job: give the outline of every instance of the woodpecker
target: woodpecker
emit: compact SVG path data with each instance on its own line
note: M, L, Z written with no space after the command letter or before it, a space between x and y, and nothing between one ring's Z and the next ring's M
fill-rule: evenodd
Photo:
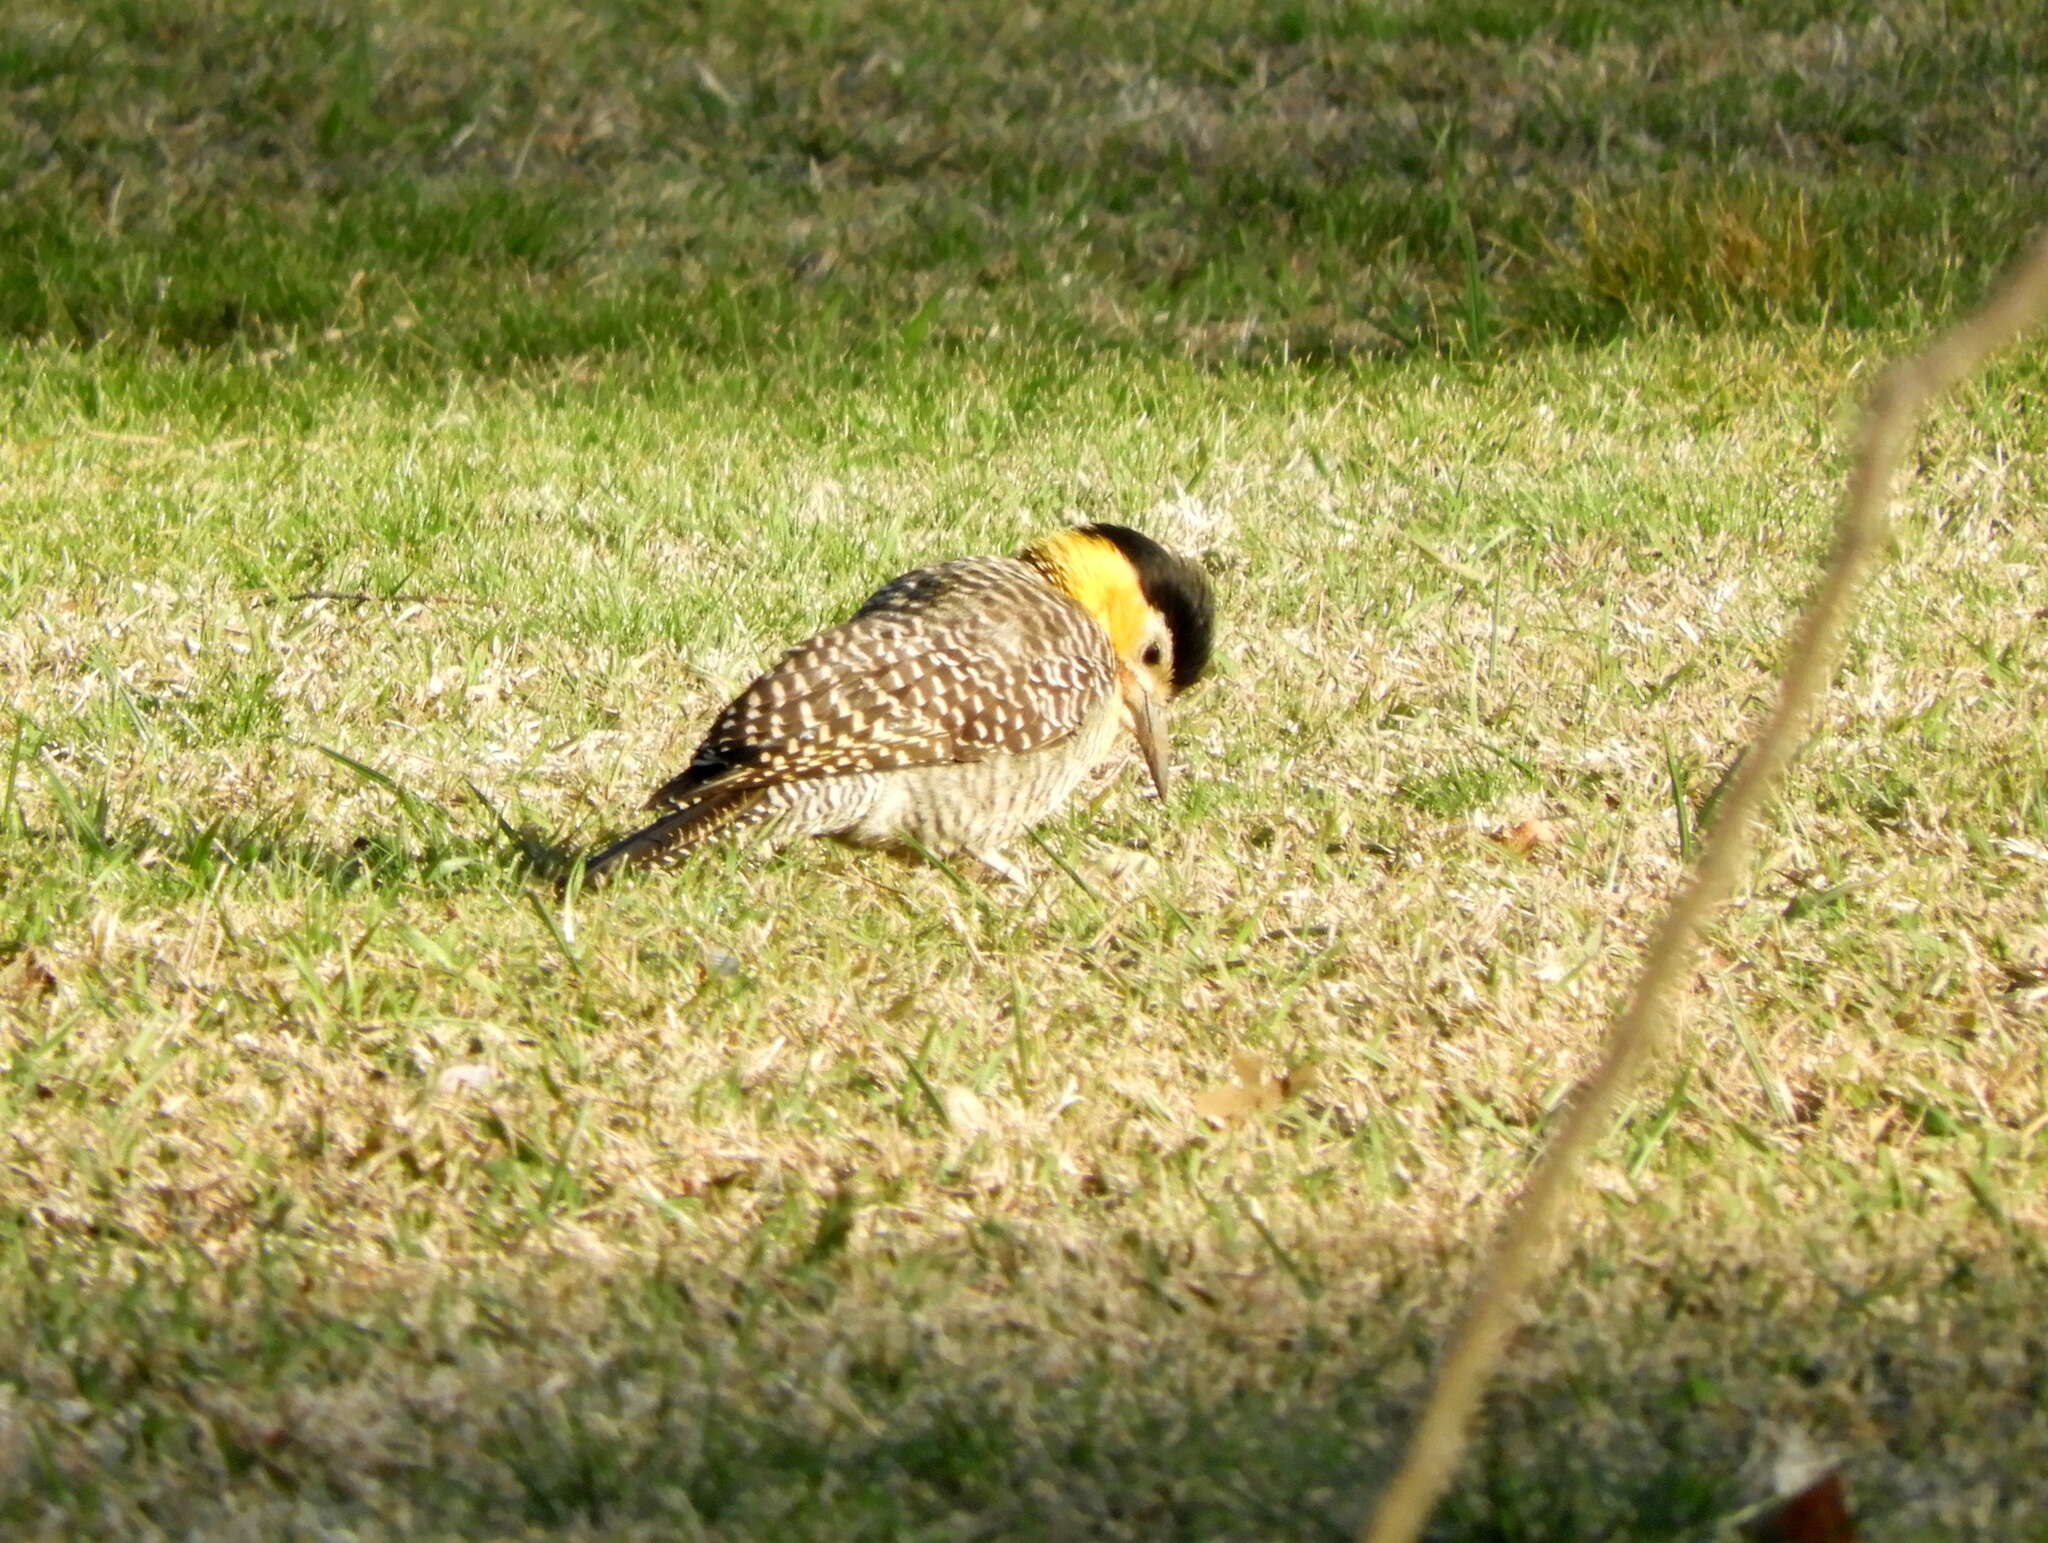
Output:
M1214 601L1204 570L1127 526L1097 523L1055 531L1014 556L965 558L907 572L876 591L851 618L795 646L722 711L684 769L649 798L661 817L588 858L584 875L593 879L626 858L690 849L721 834L745 832L772 842L825 834L859 845L968 855L999 875L1022 879L1001 849L1056 809L1114 751L1120 731L1132 735L1162 799L1170 786L1166 704L1201 677L1211 658Z

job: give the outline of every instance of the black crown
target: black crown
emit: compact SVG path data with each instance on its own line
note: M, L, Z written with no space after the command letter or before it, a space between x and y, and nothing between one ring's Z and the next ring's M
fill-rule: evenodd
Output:
M1207 574L1198 564L1178 556L1140 532L1112 523L1094 523L1081 529L1112 543L1132 564L1147 602L1164 616L1173 638L1173 688L1178 693L1200 680L1211 660L1214 617L1213 593Z

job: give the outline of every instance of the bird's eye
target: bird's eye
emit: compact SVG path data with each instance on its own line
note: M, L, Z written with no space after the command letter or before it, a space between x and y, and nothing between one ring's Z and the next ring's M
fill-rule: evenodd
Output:
M1147 646L1141 656L1142 662L1147 666L1157 666L1161 661L1163 656L1161 646L1156 643Z

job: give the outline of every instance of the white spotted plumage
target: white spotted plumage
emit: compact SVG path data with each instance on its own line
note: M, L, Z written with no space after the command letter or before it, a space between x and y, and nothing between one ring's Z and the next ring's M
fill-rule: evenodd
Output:
M691 848L719 832L751 829L772 840L831 834L864 845L921 847L939 853L966 851L1001 869L1000 848L1058 807L1113 748L1122 718L1117 657L1102 625L1029 562L999 557L958 560L908 572L876 591L851 619L799 644L740 694L713 723L686 770L658 789L648 805L669 813L589 860L591 875L635 853Z

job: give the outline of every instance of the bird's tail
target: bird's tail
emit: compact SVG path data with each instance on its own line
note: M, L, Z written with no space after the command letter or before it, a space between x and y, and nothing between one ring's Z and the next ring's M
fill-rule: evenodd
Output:
M718 788L666 813L652 823L616 841L587 859L583 868L586 883L595 880L624 859L652 856L672 850L687 851L720 834L759 823L773 811L764 805L761 788Z

